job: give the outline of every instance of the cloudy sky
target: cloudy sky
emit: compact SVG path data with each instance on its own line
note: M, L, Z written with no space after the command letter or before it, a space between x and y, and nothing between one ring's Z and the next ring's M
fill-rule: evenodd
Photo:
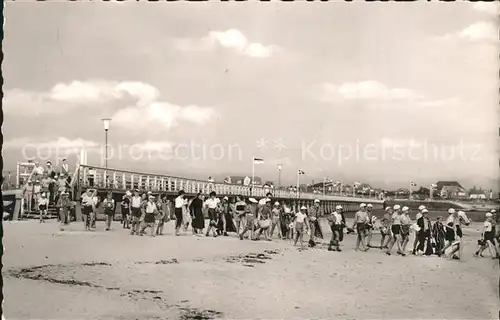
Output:
M411 179L421 185L440 180L457 180L468 186L474 184L498 189L499 123L498 96L498 27L495 20L499 8L492 4L450 3L214 3L44 3L8 2L5 9L4 72L4 159L6 168L14 169L17 159L35 156L53 161L66 156L75 164L77 150L84 145L89 151L88 162L101 166L101 151L104 140L102 118L112 118L109 136L111 167L205 178L209 175L251 174L253 156L265 159L265 163L256 166L256 175L276 181L278 164L283 164L282 179L284 183L294 183L299 168L306 172L306 179L319 181L326 176L346 182L364 181L383 187L406 186Z

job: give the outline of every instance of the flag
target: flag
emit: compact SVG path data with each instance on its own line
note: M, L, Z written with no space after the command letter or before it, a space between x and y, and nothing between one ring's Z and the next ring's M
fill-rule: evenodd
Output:
M254 156L253 160L254 164L260 164L264 163L264 160L260 158L255 158Z
M436 188L437 188L437 185L436 184L432 184L430 185L431 189Z
M411 181L410 184L412 186L417 186L417 184L415 182Z
M305 172L299 169L298 172L299 175L304 175L305 173Z

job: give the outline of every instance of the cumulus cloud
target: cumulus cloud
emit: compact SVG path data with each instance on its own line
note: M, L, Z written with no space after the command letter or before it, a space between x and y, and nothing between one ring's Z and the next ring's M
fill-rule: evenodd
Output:
M153 101L159 97L159 91L154 87L148 84L140 82L117 82L95 81L86 82L74 81L68 84L63 83L57 84L53 87L48 95L48 98L57 101L79 103L94 103L98 102L103 103L118 99L122 99L128 96L138 100L139 104L144 105Z
M182 51L194 51L211 50L219 46L224 48L231 49L242 55L254 58L268 58L277 53L281 49L275 45L265 45L261 43L251 41L240 31L236 29L229 29L224 31L210 31L208 35L199 40L183 39L179 39L175 41L175 46Z
M496 2L482 2L481 1L473 3L472 8L477 11L483 13L491 14L492 15L496 15L500 14L500 3Z
M130 107L120 110L113 115L113 124L131 128L144 128L156 123L167 129L177 126L181 122L188 122L200 125L202 125L215 119L216 115L215 109L196 106L188 106L184 107L164 102L154 102L142 108Z
M352 101L358 101L386 103L408 104L425 107L441 107L460 104L460 100L456 98L437 100L429 100L422 94L414 90L405 88L390 88L382 83L375 81L360 81L358 82L350 82L338 85L328 82L324 82L319 86L319 90L314 90L314 96L321 101L327 103L338 103Z
M147 140L147 141L137 144L137 148L144 151L160 151L169 150L173 148L175 144L171 142L167 141L155 141Z
M489 43L494 42L499 40L499 31L497 26L492 22L479 21L470 25L459 31L446 34L445 35L433 38L434 40L441 41L457 41L480 42L484 42Z
M28 115L35 116L43 114L65 113L79 107L91 107L100 108L105 107L107 103L127 98L135 100L135 104L119 110L112 116L114 124L128 127L132 129L137 128L142 128L152 125L159 125L168 129L182 122L188 122L200 125L204 124L214 119L216 115L214 109L200 106L181 106L159 100L160 94L158 89L147 83L128 81L122 82L100 81L75 81L68 83L58 83L47 92L32 92L15 89L6 91L4 102L4 110L6 114L27 116Z
M92 141L83 139L82 138L70 139L64 137L60 137L54 140L48 140L43 141L30 138L16 138L4 141L3 147L8 149L13 148L17 148L30 147L34 146L42 148L55 149L60 148L58 149L91 148L99 146L97 142Z
M375 100L379 101L400 100L417 100L423 98L420 94L410 89L398 88L389 88L385 85L376 81L361 81L359 82L349 82L341 85L337 85L327 82L323 83L321 86L321 94L320 99L327 102L330 101L334 101L342 99L347 100Z

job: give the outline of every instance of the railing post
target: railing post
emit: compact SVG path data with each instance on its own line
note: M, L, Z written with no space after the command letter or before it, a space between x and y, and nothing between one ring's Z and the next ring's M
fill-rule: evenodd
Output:
M123 190L127 190L126 175L125 173L122 173L122 186Z
M85 184L86 186L88 183L87 178L88 168L84 167L82 168L83 174L83 181Z
M131 185L131 189L133 190L135 189L134 180L134 174L131 174L130 177Z
M154 178L154 187L155 191L158 191L158 179L156 175Z
M117 178L116 172L113 172L113 187L114 189L118 189L118 183L116 178Z
M142 175L139 175L138 186L138 188L141 192L142 190Z

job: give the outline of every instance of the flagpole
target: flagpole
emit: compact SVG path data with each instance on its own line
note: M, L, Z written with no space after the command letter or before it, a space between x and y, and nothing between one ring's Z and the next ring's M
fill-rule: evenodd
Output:
M255 158L253 155L252 160L252 172L251 189L251 194L253 197L254 191L254 185L255 169Z
M300 170L297 170L297 197L300 198Z
M410 181L409 196L409 200L411 200L412 191L412 187L413 181Z

